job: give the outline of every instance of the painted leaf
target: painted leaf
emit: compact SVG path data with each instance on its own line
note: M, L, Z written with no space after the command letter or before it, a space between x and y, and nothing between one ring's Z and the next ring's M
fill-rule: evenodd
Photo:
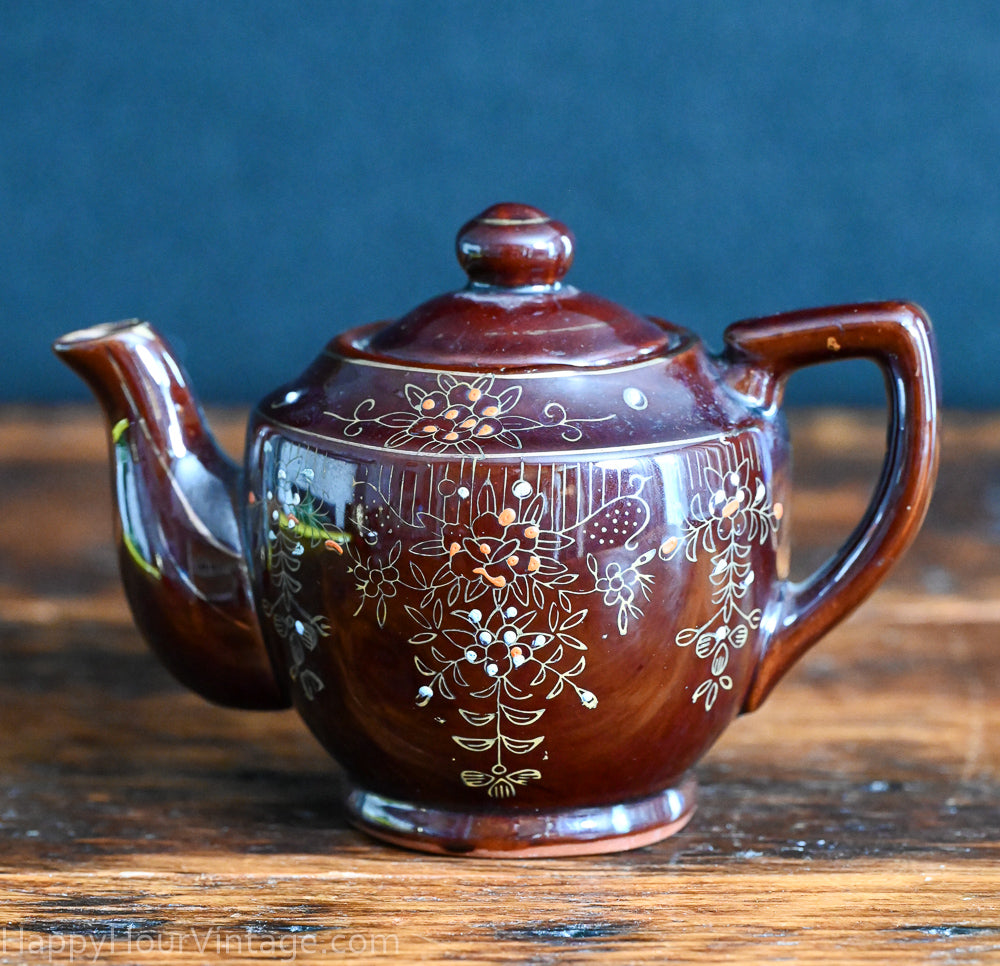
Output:
M411 553L421 556L443 556L446 552L441 539L435 539L418 542L410 548ZM418 580L422 580L422 574L411 561L411 571Z
M522 393L522 386L512 386L498 393L497 398L501 412L504 413L512 409L517 405Z
M583 609L568 617L561 623L560 630L563 631L568 630L580 624L586 617L589 610Z
M454 742L464 749L473 752L482 752L487 751L494 747L498 740L496 737L488 738L469 738L453 735L452 738Z
M620 635L624 636L628 630L628 624L629 614L626 606L623 602L619 608L617 620L617 624Z
M717 683L710 679L703 682L695 691L692 697L692 703L698 703L696 702L704 696L704 703L706 711L710 710L714 704L719 690Z
M518 627L522 632L526 632L526 629L534 619L537 612L533 610L516 616L511 622L513 625Z
M526 754L533 750L544 741L544 735L529 739L516 739L501 735L500 738L505 748L515 754Z
M313 671L306 669L300 673L299 680L307 699L311 700L321 691L325 688L323 681Z
M510 773L506 776L508 780L522 786L531 780L536 780L541 778L541 773L534 769L523 769Z
M714 649L718 640L715 633L706 631L699 637L696 649L696 653L698 657L703 659L709 656Z
M520 726L525 726L530 725L538 721L545 714L545 709L535 710L528 710L515 708L505 705L500 705L506 719L513 724Z
M695 641L700 633L700 628L684 628L676 636L675 641L678 646L684 647L688 646Z
M479 714L462 709L459 712L463 719L474 726L484 726L489 724L496 719L496 713L494 712L483 714Z
M408 402L415 410L419 410L423 399L428 395L426 391L419 387L413 384L407 384L404 388L404 393Z
M380 425L402 430L391 438L403 437L404 440L408 439L411 434L409 430L415 419L415 414L408 412L396 412L383 415L376 420ZM386 445L391 445L388 439Z
M420 626L429 629L433 628L430 623L421 612L421 611L409 605L405 605L405 609L410 618Z
M657 554L657 549L655 548L644 553L633 562L632 569L637 569L650 561Z
M541 494L536 494L531 499L527 507L522 509L519 515L520 519L526 523L539 524L544 514L545 501Z
M469 787L487 787L492 784L494 780L493 776L474 770L466 770L461 772L460 777L463 783Z

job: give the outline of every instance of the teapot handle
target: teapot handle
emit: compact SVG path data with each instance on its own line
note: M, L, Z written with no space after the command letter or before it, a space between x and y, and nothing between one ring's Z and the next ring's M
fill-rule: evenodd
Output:
M870 358L884 371L890 408L886 459L873 497L861 522L837 553L817 572L802 583L785 582L772 635L759 661L742 710L754 711L801 655L872 592L918 532L930 500L938 463L937 388L932 330L926 314L916 305L901 303L871 303L802 311L734 323L726 331L726 360L732 365L726 377L738 390L758 400L764 409L773 411L780 402L785 380L796 369L823 362L852 358Z

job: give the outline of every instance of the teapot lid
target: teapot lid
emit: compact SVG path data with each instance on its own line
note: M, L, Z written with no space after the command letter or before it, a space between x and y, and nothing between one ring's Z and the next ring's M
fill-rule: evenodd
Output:
M334 341L335 349L348 357L409 366L498 372L564 368L605 368L648 360L671 352L690 338L684 330L660 320L639 316L610 301L580 291L562 281L574 256L575 240L569 228L533 207L505 202L491 207L462 226L455 241L458 258L470 281L464 289L434 298L394 322L380 323L348 331Z

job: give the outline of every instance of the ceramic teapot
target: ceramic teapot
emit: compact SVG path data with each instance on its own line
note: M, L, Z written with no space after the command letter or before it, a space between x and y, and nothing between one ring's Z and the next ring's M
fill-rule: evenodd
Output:
M294 707L348 775L351 820L375 836L414 848L454 854L521 856L611 851L651 843L682 827L695 805L691 768L737 714L755 709L799 656L871 591L915 535L929 502L937 460L935 363L929 321L918 307L901 303L863 304L789 313L731 325L718 356L682 327L634 313L563 283L575 246L568 228L531 207L502 203L462 227L456 247L468 286L425 303L397 321L357 328L334 338L307 371L263 399L251 415L244 466L237 469L214 444L180 365L151 326L139 320L98 326L60 338L54 349L93 387L109 421L123 583L138 626L175 677L212 701L247 708ZM805 365L857 357L873 359L884 372L891 405L886 462L870 507L843 548L810 580L789 582L789 446L779 407L786 376Z

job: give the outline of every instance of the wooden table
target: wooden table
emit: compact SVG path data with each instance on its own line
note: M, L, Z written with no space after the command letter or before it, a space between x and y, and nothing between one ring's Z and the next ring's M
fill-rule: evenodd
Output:
M630 853L581 859L485 861L410 854L369 840L346 825L338 804L338 771L294 715L219 710L182 691L142 648L120 593L111 541L105 443L95 407L44 412L0 411L0 721L0 961L241 962L263 957L314 962L447 962L590 963L681 962L1000 963L1000 418L949 417L940 486L919 542L876 596L805 659L760 711L736 722L698 770L702 802L689 828L663 843ZM802 573L819 562L860 517L877 472L884 435L881 415L821 412L796 415L795 567ZM233 450L242 444L241 414L216 413L216 434Z

